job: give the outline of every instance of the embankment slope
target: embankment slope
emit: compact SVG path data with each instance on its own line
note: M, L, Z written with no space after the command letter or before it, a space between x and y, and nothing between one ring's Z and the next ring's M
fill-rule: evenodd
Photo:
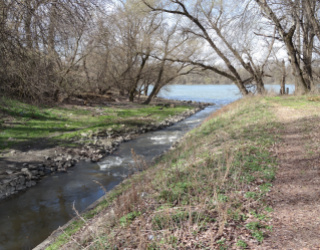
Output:
M318 247L320 242L317 233L319 229L319 175L320 171L318 162L319 148L318 131L320 103L306 97L267 98L255 97L238 101L220 110L198 128L188 133L177 147L161 158L158 163L142 172L134 175L105 196L103 201L62 230L47 249L79 249L83 248L102 249L133 249L191 249L195 248L220 249L253 249ZM138 158L136 164L144 165ZM302 234L302 229L308 232Z

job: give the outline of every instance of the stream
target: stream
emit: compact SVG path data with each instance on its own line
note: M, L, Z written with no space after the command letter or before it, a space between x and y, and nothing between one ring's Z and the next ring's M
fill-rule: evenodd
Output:
M101 188L95 181L97 181L103 185L107 191L111 190L125 178L132 171L134 164L131 154L131 148L138 155L143 156L147 162L169 149L173 143L183 136L184 134L197 126L215 110L241 97L236 87L232 85L173 85L170 92L164 91L160 93L160 96L171 99L200 101L214 103L216 104L208 107L183 121L165 129L144 134L133 140L121 144L118 150L113 154L103 159L98 163L79 162L76 166L68 171L68 173L56 174L45 178L36 186L5 200L0 202L0 249L10 250L13 249L31 249L36 246L48 237L54 230L63 225L76 215L72 207L74 203L77 210L81 212L100 197L104 195L104 191Z

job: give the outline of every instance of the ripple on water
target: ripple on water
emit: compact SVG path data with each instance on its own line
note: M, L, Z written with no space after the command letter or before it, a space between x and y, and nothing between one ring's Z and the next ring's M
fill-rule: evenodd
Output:
M105 170L109 169L113 167L121 166L123 162L123 159L121 157L117 157L109 156L107 159L102 162L98 163L98 164L100 168L100 170Z
M165 134L163 135L158 135L150 137L150 140L151 138L153 144L158 144L162 145L166 144L171 143L177 140L179 136L178 135L178 134L169 135Z

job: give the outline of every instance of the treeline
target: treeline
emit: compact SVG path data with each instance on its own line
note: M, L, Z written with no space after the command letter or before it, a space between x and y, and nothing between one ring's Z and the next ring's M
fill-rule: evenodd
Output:
M53 102L63 101L73 95L86 92L100 94L115 91L133 101L139 95L148 93L149 86L154 86L145 103L149 103L162 87L171 83L235 84L243 95L253 92L264 93L264 83L286 82L295 83L297 92L304 93L315 90L319 80L319 49L320 27L319 14L320 2L315 0L277 1L270 0L220 1L197 1L186 4L178 0L153 1L145 0L110 1L88 0L30 0L26 1L0 0L0 95L32 101Z
M116 91L133 101L135 97L143 92L148 93L149 86L154 85L153 90L146 103L150 102L163 86L180 76L195 71L194 67L187 67L190 63L180 63L164 60L169 56L183 59L188 41L176 33L178 25L169 28L163 17L152 13L130 1L124 3L108 4L96 0L84 1L80 0L70 1L60 0L56 1L42 0L14 1L6 1L0 0L0 91L1 95L32 101L49 102L63 101L73 95L85 92L104 94L111 90Z
M2 95L33 101L50 101L57 100L60 94L67 90L68 93L81 86L83 72L80 66L82 59L87 55L88 51L87 45L91 42L89 39L88 32L93 25L92 18L93 12L98 10L98 4L96 0L83 1L79 0L69 1L30 0L26 1L0 0L0 7L0 91Z

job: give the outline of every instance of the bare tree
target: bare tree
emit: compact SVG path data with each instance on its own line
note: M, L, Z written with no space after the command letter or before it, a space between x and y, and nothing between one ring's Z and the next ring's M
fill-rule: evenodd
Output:
M26 98L30 100L42 100L55 98L58 89L70 86L62 92L71 90L70 83L76 83L71 78L71 72L76 69L75 65L77 60L72 60L73 57L78 59L80 55L80 49L84 47L82 42L93 11L99 6L97 0L83 1L79 0L71 1L58 0L58 1L41 0L19 1L10 0L12 1L0 1L0 37L2 46L1 51L1 63L6 66L0 69L0 80L2 83L1 89L3 93L21 98Z
M245 50L241 43L235 43L236 39L234 35L236 29L248 8L248 2L231 1L227 3L220 1L198 1L186 4L182 1L176 0L169 0L158 4L151 1L142 0L152 11L166 13L171 15L180 16L184 19L184 25L182 25L184 32L194 36L198 39L203 40L207 42L207 50L211 49L210 54L214 51L215 59L207 60L201 60L194 58L191 63L204 68L210 70L227 78L231 81L236 84L242 94L246 96L249 92L245 86L249 83L255 82L257 87L258 92L262 93L264 90L264 86L262 78L264 74L263 68L265 64L261 64L262 68L256 64L252 65L254 61L249 49ZM251 77L244 79L239 72L239 67L245 69ZM224 66L216 64L216 61L223 62Z
M178 77L189 74L198 69L188 62L190 57L192 57L194 53L197 48L188 43L188 37L183 37L177 33L178 27L181 24L177 21L172 27L163 27L160 29L159 40L157 48L153 53L152 57L158 60L158 65L156 69L157 75L156 79L153 83L153 88L150 94L147 99L144 103L149 104L153 98L158 94L162 87L168 84L174 80Z
M294 35L297 28L297 24L300 18L300 14L297 15L297 7L300 11L301 7L298 0L294 3L291 1L284 1L280 3L276 1L256 0L255 1L258 5L263 13L272 23L276 27L277 31L285 45L292 67L296 80L296 91L299 92L304 93L308 92L311 88L307 83L303 74L303 71L300 65L299 58L299 49L295 46L294 39ZM296 5L298 1L298 6Z

